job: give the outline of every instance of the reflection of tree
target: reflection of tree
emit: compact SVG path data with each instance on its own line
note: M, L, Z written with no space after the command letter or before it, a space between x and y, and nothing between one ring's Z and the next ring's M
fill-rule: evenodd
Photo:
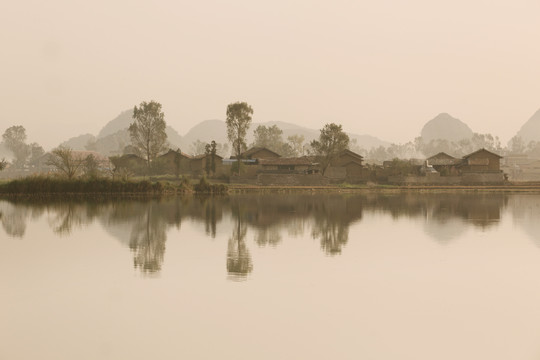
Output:
M328 219L324 219L316 222L312 234L313 238L317 238L320 239L321 245L321 249L325 251L327 254L332 255L341 254L342 247L345 246L348 240L348 225L341 222Z
M216 201L208 198L204 200L205 218L205 226L206 234L212 236L210 237L215 238L216 234L217 211Z
M276 246L281 242L282 238L279 227L269 227L267 228L263 228L259 229L255 237L255 241L260 247L268 245L272 246Z
M233 233L228 242L227 257L227 270L231 279L236 280L242 280L246 278L248 274L252 272L253 266L249 251L246 246L245 239L247 231L247 224L241 220L241 216L236 216L236 223L233 229ZM238 208L232 210L234 215L235 211L238 215Z
M165 252L166 232L160 217L154 213L152 204L150 203L146 206L146 211L138 221L134 222L130 238L129 247L134 253L134 264L135 268L139 268L142 272L149 273L153 273L161 270Z
M26 220L29 212L27 207L18 206L14 206L6 203L2 203L3 206L0 207L0 221L2 222L2 226L5 232L9 235L13 237L17 237L21 238L24 236L26 229Z
M497 225L502 217L502 210L511 198L512 212L516 214L527 206L527 221L531 233L536 228L538 211L536 197L519 197L496 194L432 194L402 193L398 194L337 195L283 194L238 195L227 197L176 197L157 199L120 199L16 200L0 201L0 221L5 232L12 236L24 237L27 219L37 218L46 211L49 224L56 234L68 234L77 227L82 227L97 218L107 232L133 251L135 267L143 272L159 272L164 260L167 229L174 227L179 228L183 220L198 224L200 229L212 238L218 234L218 224L230 215L234 228L228 242L227 259L227 269L231 278L244 279L254 269L246 238L248 230L253 231L255 243L260 246L276 246L291 237L303 235L306 230L319 242L322 250L329 255L339 255L349 240L349 227L362 218L364 212L388 214L396 219L403 218L419 219L427 234L440 243L448 243L472 226L483 228Z
M524 231L535 245L540 248L540 197L528 194L527 194L525 195L514 195L510 198L509 205L513 210L512 213L513 221L516 226Z
M348 237L349 227L351 223L362 218L363 203L362 198L358 197L328 196L319 206L317 210L314 214L315 219L312 234L313 239L320 239L321 247L327 254L332 255L341 254L342 247L346 245L348 241Z
M94 218L98 215L101 208L103 208L103 204L99 205L95 203L76 202L71 201L67 202L59 202L50 205L48 210L50 215L49 223L54 232L61 235L69 235L75 227L81 227L92 222Z

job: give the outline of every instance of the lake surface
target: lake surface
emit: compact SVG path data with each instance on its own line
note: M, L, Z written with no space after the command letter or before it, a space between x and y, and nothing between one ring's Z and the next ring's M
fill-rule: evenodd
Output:
M155 200L0 201L0 359L409 359L540 359L540 195L466 194L403 194L393 195L245 195L211 198L175 198Z

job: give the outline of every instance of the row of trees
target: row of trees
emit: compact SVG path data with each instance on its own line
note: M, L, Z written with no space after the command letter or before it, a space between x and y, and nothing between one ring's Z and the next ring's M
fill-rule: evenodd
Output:
M504 155L513 154L527 154L533 157L540 157L540 142L531 141L526 145L524 141L519 137L515 136L509 142L507 147L503 147L499 138L490 134L484 134L474 133L470 139L465 139L455 142L442 139L431 140L430 142L426 142L420 137L415 138L415 140L402 144L392 144L386 147L381 146L367 150L360 147L355 144L351 144L351 149L370 160L382 161L397 158L405 159L414 158L421 158L434 155L440 152L444 152L457 157L463 156L482 148Z
M17 169L21 169L29 164L33 163L45 153L44 149L39 144L35 143L26 144L27 137L25 127L18 125L7 128L2 136L3 143L8 150L12 153L14 157L12 162L12 166ZM3 159L4 168L7 164Z
M323 174L334 159L344 150L348 148L350 139L348 135L344 132L341 125L332 123L326 125L321 129L319 139L313 140L310 144L310 148L307 152L317 156L321 162ZM246 136L252 120L253 110L251 106L244 102L237 102L228 105L226 113L227 117L226 121L228 138L232 145L236 157L240 162L242 153L247 149ZM254 130L255 139L252 146L259 146L266 147L284 156L298 156L306 154L306 148L303 146L304 138L300 136L289 137L288 142L284 142L282 137L283 131L274 125L270 127L259 126ZM240 167L236 167L239 173Z

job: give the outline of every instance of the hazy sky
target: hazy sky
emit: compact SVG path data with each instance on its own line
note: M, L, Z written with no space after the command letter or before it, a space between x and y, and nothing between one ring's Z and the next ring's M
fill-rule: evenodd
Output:
M80 133L97 133L102 126L121 112L147 99L162 102L167 122L183 134L201 120L223 119L227 103L242 100L254 106L254 121L280 120L318 128L328 122L342 123L346 131L370 134L389 141L405 142L418 135L423 124L443 111L466 122L476 132L492 132L506 142L540 106L540 0L462 0L294 1L220 0L206 1L87 1L66 0L26 1L3 1L0 5L0 96L1 104L0 131L14 124L25 125L30 139L49 147Z

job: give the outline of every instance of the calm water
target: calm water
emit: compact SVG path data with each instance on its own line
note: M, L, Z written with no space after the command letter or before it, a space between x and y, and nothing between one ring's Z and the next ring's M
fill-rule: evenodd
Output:
M220 198L181 198L147 201L66 201L24 202L0 201L0 359L384 359L540 359L540 195L432 195L410 194L406 195L339 196L304 195L236 196Z

